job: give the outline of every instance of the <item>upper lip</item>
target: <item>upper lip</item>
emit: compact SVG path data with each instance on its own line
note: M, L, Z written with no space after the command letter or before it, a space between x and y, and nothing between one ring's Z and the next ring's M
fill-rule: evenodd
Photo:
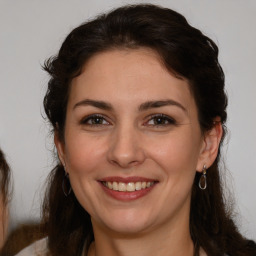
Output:
M109 176L111 177L106 177L99 180L101 182L121 182L125 183L134 182L156 182L157 180L149 178L142 177L136 176L127 177L113 176Z

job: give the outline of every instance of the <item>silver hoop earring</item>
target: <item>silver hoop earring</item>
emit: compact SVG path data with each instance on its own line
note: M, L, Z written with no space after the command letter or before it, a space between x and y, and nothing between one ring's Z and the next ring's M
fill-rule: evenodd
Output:
M66 171L65 174L63 178L62 185L62 189L65 196L68 197L70 194L72 190L70 183L69 176L69 175Z
M205 164L203 167L202 174L199 181L199 187L201 190L205 190L207 187L207 181L206 172L207 168Z

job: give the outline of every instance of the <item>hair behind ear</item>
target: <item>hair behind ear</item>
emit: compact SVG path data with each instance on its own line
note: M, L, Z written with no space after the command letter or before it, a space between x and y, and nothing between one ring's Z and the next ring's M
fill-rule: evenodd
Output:
M214 122L214 123L211 129L204 132L204 139L197 167L197 171L200 172L203 170L204 165L208 168L213 164L217 157L219 152L220 144L222 139L223 133L222 125L221 122Z
M63 167L64 166L65 168L65 145L63 139L61 139L59 132L56 130L55 129L54 136L54 143L57 150L58 156L59 159Z

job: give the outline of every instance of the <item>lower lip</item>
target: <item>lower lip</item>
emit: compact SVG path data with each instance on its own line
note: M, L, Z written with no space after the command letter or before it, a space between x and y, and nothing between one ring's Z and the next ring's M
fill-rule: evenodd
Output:
M100 182L100 184L103 189L108 195L117 200L124 201L130 201L135 200L147 195L154 187L155 185L154 183L151 187L140 190L137 190L133 192L125 192L113 190L110 189L105 186Z

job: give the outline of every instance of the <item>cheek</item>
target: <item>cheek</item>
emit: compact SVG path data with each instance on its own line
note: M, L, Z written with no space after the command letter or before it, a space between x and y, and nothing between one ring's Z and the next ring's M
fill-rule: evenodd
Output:
M70 140L66 147L66 154L67 168L71 175L85 176L90 174L95 171L96 167L104 157L105 149L105 144L102 140L95 138L90 138L90 136L84 137L86 136L79 136L78 138L74 138Z
M98 141L100 140L91 139L90 136L83 138L86 136L77 136L75 139L75 137L66 144L66 160L67 170L69 174L71 185L76 197L85 210L90 214L96 211L94 207L95 207L95 201L97 206L98 200L95 199L97 196L95 192L95 185L99 174L99 170L104 170L103 165L102 165L105 153L105 143Z
M189 170L194 172L196 169L196 165L198 160L200 147L200 139L196 139L194 135L194 138L191 133L183 133L179 134L173 134L167 137L163 136L158 138L157 140L153 139L152 138L147 147L147 152L150 158L154 159L154 161L161 165L164 170L169 170L173 172L189 171Z

